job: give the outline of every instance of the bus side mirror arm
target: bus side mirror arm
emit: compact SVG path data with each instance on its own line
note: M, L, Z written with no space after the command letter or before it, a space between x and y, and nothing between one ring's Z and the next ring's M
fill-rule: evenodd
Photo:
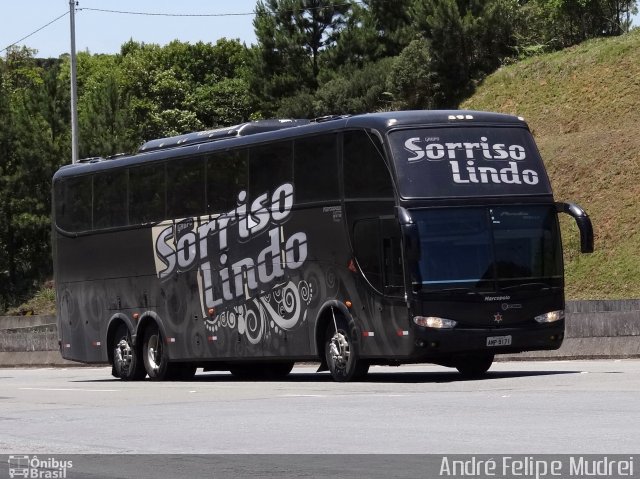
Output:
M396 206L396 214L402 231L404 247L406 258L409 263L415 263L419 261L420 257L420 243L417 224L413 220L410 213L404 207Z
M396 206L396 215L401 226L403 226L413 224L413 219L410 214L408 210L407 211L404 207L398 206Z
M594 239L592 223L586 212L579 206L573 203L563 202L556 202L556 208L559 213L564 213L568 214L574 218L580 231L581 245L581 253L592 253L594 250Z

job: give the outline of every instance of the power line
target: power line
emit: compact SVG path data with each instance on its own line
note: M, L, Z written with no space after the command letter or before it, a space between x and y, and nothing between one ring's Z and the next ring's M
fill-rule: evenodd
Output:
M105 13L110 13L131 15L150 16L180 17L214 17L237 16L251 16L256 14L254 13L229 13L207 14L190 14L168 13L149 12L127 11L104 9L84 7L81 7L77 9L81 11L84 10Z
M110 13L130 15L149 16L178 17L217 17L240 16L253 16L258 15L254 12L228 13L196 14L169 13L153 12L129 11L84 7L80 7L76 10L83 10L104 13ZM300 11L317 10L321 10L333 7L348 6L354 4L360 4L365 3L361 0L346 3L348 2L332 5L326 5L315 7L306 7L299 10L290 11L293 13Z
M0 53L2 53L26 39L30 37L44 29L62 18L70 13L67 11L36 30L0 50Z
M218 17L241 16L255 16L256 12L226 13L200 14L161 13L159 12L150 12L128 11L104 9L85 7L78 7L78 11L86 10L87 11L93 11L103 13L110 13L131 15L148 16L179 17ZM21 42L29 38L69 14L66 10L64 13L27 35L19 39L2 49L0 51L2 53ZM319 7L312 7L306 8L303 10L323 9L331 6L321 6ZM334 7L350 5L349 3L330 5ZM352 2L351 4L362 4L362 0Z

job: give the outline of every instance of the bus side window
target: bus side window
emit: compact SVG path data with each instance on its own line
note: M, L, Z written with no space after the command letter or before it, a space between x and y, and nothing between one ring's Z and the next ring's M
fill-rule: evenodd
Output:
M165 197L166 191L165 184L165 167L164 163L129 168L129 224L133 225L165 220L166 219L165 208Z
M357 221L354 225L354 253L360 269L371 285L378 291L382 291L383 281L381 262L381 249L380 251L381 239L379 219L365 219Z
M345 198L393 198L393 191L392 178L381 154L383 150L379 140L374 136L368 134L364 131L349 131L344 133L344 158L343 162L345 193Z
M330 134L296 140L294 150L294 181L296 202L307 202L329 200L335 200L339 198L337 139L337 134Z
M167 163L167 217L172 219L198 216L204 213L205 209L205 162L203 157L197 157L186 159L177 159Z
M55 187L56 199L56 224L65 231L74 232L89 231L92 227L92 176L84 176L65 179L57 182Z
M207 158L207 213L220 213L232 210L236 205L236 200L240 192L247 189L247 163L248 149L216 153Z
M99 172L94 176L93 213L93 229L99 229L123 226L128 225L127 214L127 170L115 171Z
M292 166L292 155L293 145L291 141L287 141L268 145L255 147L250 150L249 167L249 193L252 200L266 192L270 198L275 189L287 182L291 182L293 178Z

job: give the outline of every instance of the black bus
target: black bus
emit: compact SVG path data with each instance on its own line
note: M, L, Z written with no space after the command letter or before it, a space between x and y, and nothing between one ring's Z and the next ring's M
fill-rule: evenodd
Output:
M582 253L593 251L591 220L576 204L554 202L547 174L527 124L522 118L494 113L466 111L404 111L304 120L269 120L150 141L136 155L89 159L60 169L53 178L54 260L60 346L63 358L88 363L111 362L114 375L126 380L191 378L197 369L226 370L243 377L284 377L297 361L317 361L339 382L364 376L371 364L433 363L454 367L467 376L487 372L496 354L560 348L564 333L563 264L558 212L574 216L580 229Z

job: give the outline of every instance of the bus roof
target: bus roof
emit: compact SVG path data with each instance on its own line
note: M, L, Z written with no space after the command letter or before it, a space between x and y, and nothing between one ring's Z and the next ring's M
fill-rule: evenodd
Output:
M487 125L528 127L523 118L499 113L461 110L414 110L371 113L355 115L336 115L318 118L313 120L297 119L283 119L261 120L218 129L191 133L148 141L141 146L137 154L131 155L118 154L106 158L98 157L83 159L78 163L61 167L53 177L82 175L93 171L160 160L232 147L248 146L252 144L350 128L361 128L374 129L384 133L392 129L410 126L453 126L479 124Z

